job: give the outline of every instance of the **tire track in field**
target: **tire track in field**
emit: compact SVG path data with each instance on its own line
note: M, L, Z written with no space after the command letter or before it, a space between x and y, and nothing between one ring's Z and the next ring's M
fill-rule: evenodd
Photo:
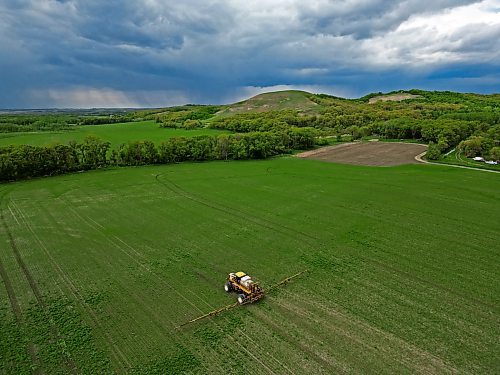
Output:
M14 314L15 319L18 326L22 326L25 322L24 321L23 315L12 284L0 257L0 276L4 283L12 310ZM28 352L30 356L32 362L36 367L35 374L42 374L43 372L40 365L40 361L36 353L36 350L33 342L29 341L27 345L28 345ZM5 195L4 193L0 198L0 213L2 222L5 230L6 229L2 206L2 201ZM7 232L10 242L10 232Z
M237 217L246 221L249 221L257 225L281 234L287 237L292 237L300 242L304 242L311 246L312 246L310 240L317 240L319 239L308 234L271 221L266 219L260 218L242 210L241 210L210 201L204 198L198 197L188 192L170 180L166 178L167 184L159 179L159 175L155 175L155 179L173 193L184 197L197 203L224 213ZM289 372L294 373L283 364L282 364ZM249 340L250 338L244 332L240 330ZM205 303L213 308L208 302ZM288 233L286 231L291 232L292 236ZM279 360L275 359L276 361L281 362Z
M137 264L155 276L169 288L185 299L190 305L201 313L205 312L195 304L185 297L179 292L169 283L162 277L154 272L147 266L132 256L119 245L110 240L113 245L133 259ZM274 375L274 371L272 370L249 350L236 339L231 336L228 336L231 340L263 367ZM113 235L113 237L127 247L146 262L149 260L146 258L130 245L118 237ZM215 307L197 294L189 290L188 292L192 294L211 309ZM293 374L293 372L285 365L274 357L271 353L264 353L275 360L275 361L289 372ZM259 347L242 329L237 329L240 333L253 343L255 348ZM218 328L220 332L223 332L222 327L214 321L211 323ZM90 220L100 226L100 225L93 220L88 218ZM261 352L265 351L263 349L259 348Z
M166 336L170 338L175 336L173 328L178 324L166 315L160 315L146 303L140 295L136 293L133 293L129 295L149 316L156 326L156 328ZM119 245L110 240L108 236L102 233L100 229L104 229L104 227L93 219L89 217L84 218L83 216L79 214L72 208L70 208L74 217L76 217L92 229L107 239L109 243L123 252ZM219 368L219 372L222 373L225 371L218 362L206 361ZM123 290L130 290L128 285L126 285L117 280L117 284L121 286ZM112 236L122 243L126 246L131 247L128 244L116 236ZM165 322L168 322L173 329L169 331L165 326ZM48 214L52 219L53 222L57 224L56 220L50 212ZM134 249L132 249L138 256L142 255ZM216 353L211 347L209 349ZM185 333L183 337L186 337Z
M0 218L3 227L8 237L12 251L13 251L16 261L23 273L36 299L38 304L42 310L45 317L50 324L51 335L57 340L64 340L52 319L51 318L39 288L35 280L26 264L22 258L14 238L5 218L2 210L0 210ZM70 356L67 354L63 354L65 365L68 371L74 374L77 372L77 368L76 364Z
M305 344L299 341L299 339L295 338L288 332L273 321L265 313L259 312L254 312L253 315L255 316L266 325L283 337L288 344L294 346L302 352L306 353L314 359L316 363L326 369L331 373L337 373L343 369L338 367L331 363L314 351L309 347Z
M232 212L228 212L232 209L224 205L223 208L217 206L211 202L205 202L202 198L194 197L188 192L184 190L177 185L171 181L166 180L173 186L168 186L167 184L163 183L158 179L159 175L155 175L156 180L161 183L171 191L182 196L198 203L212 208L223 212L232 214L235 216L242 218L242 215L236 215ZM418 282L430 285L435 288L444 290L449 293L458 295L462 298L467 300L466 296L460 294L450 289L438 284L427 281L422 278L418 277ZM391 268L394 272L396 270L394 268L386 265L382 262L372 257L367 257L366 260L371 261L379 265ZM400 276L404 276L408 278L412 278L412 274L402 271L397 270ZM271 226L267 225L265 227L269 229L275 229ZM283 231L277 231L284 235ZM272 224L273 223L267 220L267 222ZM253 222L258 225L261 223L257 223ZM481 301L476 300L477 303ZM301 232L297 233L301 235ZM309 236L313 238L315 237Z
M169 332L165 326L165 322L168 322L173 329L177 324L165 315L161 316L150 307L143 299L139 294L130 292L129 286L121 282L117 279L114 281L124 290L129 290L129 296L131 301L135 301L140 308L149 316L156 327L155 328L162 332L162 334L170 338L174 336L171 330ZM93 229L100 234L100 231L81 216L75 212L73 212L73 216L77 218ZM97 226L101 228L105 228L104 227L92 219L88 217L86 218L93 222ZM52 218L52 222L57 223L56 219L55 219L51 213L47 214ZM118 245L112 242L110 242L114 247L118 247ZM221 373L225 370L219 366ZM104 234L103 237L107 237ZM128 298L125 300L128 301Z
M399 346L403 350L407 351L411 354L410 359L420 359L422 364L425 364L425 369L420 368L420 372L427 373L441 372L445 371L449 373L456 373L460 371L448 363L440 357L407 341L400 337L392 333L372 325L363 320L327 306L316 300L303 294L298 293L284 292L292 298L284 301L290 301L287 306L277 303L283 308L293 311L298 314L318 316L320 312L332 319L341 320L350 324L360 332L364 332L377 336L381 339L385 340ZM326 327L331 326L333 330L339 330L342 335L349 338L354 337L352 334L345 330L336 326L333 322L328 321ZM311 309L307 310L301 309L292 303L292 299L300 303L300 306L308 306L316 309L316 313ZM383 347L376 346L377 349L385 352L387 357L391 356L396 357L391 352ZM401 363L413 368L416 364L407 360L399 360ZM364 344L365 340L363 340L357 335L358 342L363 345L371 349L368 345ZM322 323L318 320L314 320L319 324Z
M348 207L344 205L336 204L338 205L334 205L335 209L340 209L351 214L355 214L362 215L368 218L372 219L377 222L382 221L388 223L392 226L394 225L394 221L379 215L370 215L366 210L362 210L352 207ZM442 270L438 266L434 266L426 265L426 267L430 268L435 271L439 274ZM399 223L400 226L405 229L412 229L411 223L406 225ZM374 258L370 258L363 254L363 257L368 260L372 260ZM433 287L440 289L440 286L437 284L432 284ZM395 256L401 257L401 254L391 254L391 257L397 255ZM379 249L387 254L387 249ZM410 263L414 263L414 259L410 259ZM444 285L443 288L447 288ZM447 291L451 291L448 288ZM461 296L464 298L464 295ZM441 239L445 239L444 237Z
M290 235L274 227L277 226L293 232L296 240L301 241L297 235L304 236L309 239L318 240L318 238L266 219L263 219L245 212L245 211L210 201L205 198L199 197L185 190L175 183L164 176L162 178L168 182L166 183L160 180L161 174L156 174L155 178L158 182L174 193L184 197L195 202L211 208L243 219L252 222L257 225L261 226L287 236ZM363 254L364 259L375 263L381 267L392 271L404 277L415 280L423 284L456 296L468 301L487 307L491 309L496 309L496 306L456 291L440 284L429 281L423 278L393 267L373 257ZM381 217L368 216L380 221ZM354 210L339 206L351 212ZM312 244L308 241L301 240L312 246ZM266 222L264 226L259 220ZM252 217L253 220L249 220L248 217ZM383 248L378 249L385 252ZM367 217L366 213L362 213Z
M372 345L370 344L371 340L367 340L358 334L355 334L352 329L345 329L327 320L317 318L317 314L313 314L312 312L294 304L288 302L282 303L275 301L276 304L283 313L300 317L305 325L310 327L313 329L319 326L323 327L322 331L311 335L310 340L320 340L321 336L327 338L331 338L329 332L334 332L338 335L360 347L362 353L373 352L382 352L384 358L391 358L404 367L410 369L414 369L413 364L408 360L404 358L400 358L399 352L392 352L383 346ZM350 360L355 363L360 360L355 357ZM429 371L420 371L420 373L429 373ZM368 326L366 327L370 329L372 327ZM453 371L448 371L449 373L453 373ZM345 352L342 356L346 356Z
M489 303L459 292L455 290L437 283L430 281L419 276L403 270L399 269L372 257L368 258L365 258L376 264L381 268L386 270L397 274L408 279L412 280L421 284L426 285L450 294L460 298L473 304L479 305L485 307L494 311L499 307ZM482 312L475 311L478 313L489 319L492 319L488 315Z
M201 313L205 313L200 308L176 289L162 277L154 272L147 266L137 259L130 253L117 243L112 240L107 236L103 234L104 237L114 246L119 250L126 255L142 268L158 278L162 282L171 290L186 301L192 307ZM247 353L250 357L254 358L254 360L271 373L274 374L272 370L261 361L250 351L237 340L230 336L229 336L235 345L239 346L243 352ZM85 219L70 206L70 210L73 211L74 215L78 217L91 228L100 233L101 231L96 226L103 228L102 226L90 218ZM111 236L129 248L138 256L147 262L147 259L135 249L117 236ZM189 292L208 305L213 309L209 304L198 295L190 291ZM222 333L222 328L217 323L213 322L213 323ZM90 224L88 220L92 221L94 225ZM172 323L174 328L177 324Z
M5 286L11 307L17 325L20 326L24 324L24 320L22 314L19 303L16 296L9 277L2 262L0 257L0 276ZM43 372L41 369L40 363L35 350L34 344L30 341L28 344L28 352L30 356L32 362L36 367L35 374L42 374Z
M294 317L300 319L302 328L305 329L303 333L309 341L313 342L321 343L322 338L331 339L333 333L346 339L363 349L362 352L365 353L374 349L368 342L359 336L354 334L349 330L344 329L329 322L317 319L310 311L286 301L282 303L276 300L274 301L278 309L281 310L281 316L285 316ZM348 356L350 362L358 362L355 356L354 358ZM318 327L322 327L320 332L313 332ZM345 351L341 356L346 357ZM403 361L398 362L403 363Z
M153 271L146 265L142 262L148 263L149 260L130 245L117 236L113 235L109 236L102 234L110 243L137 263L142 268L146 270L156 277L168 287L175 292L178 296L182 298L197 311L204 313L199 307L177 290L160 275ZM90 217L83 218L73 207L69 206L74 215L78 217L95 231L99 232L105 228ZM274 373L268 366L252 353L252 351L243 346L240 341L229 336L230 339L245 352L269 372ZM266 353L264 349L260 349L264 356L271 357L284 369L293 374L293 372L283 363L277 359L270 353ZM192 291L188 290L188 292L212 309L215 307ZM258 345L243 331L239 328L239 332L249 340L254 343L254 347L258 349ZM223 330L218 323L211 321L219 330ZM132 253L143 260L139 261ZM129 248L131 252L124 249L123 246ZM120 245L114 241L119 241L123 245ZM114 238L113 241L110 237Z
M411 342L406 336L407 323L399 320L397 316L405 316L411 323L421 319L437 326L433 327L432 331L436 337L446 332L454 332L453 341L464 348L468 346L469 342L467 338L473 335L477 337L486 337L488 330L493 329L492 324L489 328L483 326L483 322L477 316L476 311L453 310L454 306L448 306L446 301L437 309L431 308L426 304L435 297L419 293L418 297L406 295L404 290L413 290L413 283L406 280L407 284L401 284L397 281L388 285L373 283L367 280L374 279L367 274L362 277L344 281L344 288L349 289L362 287L358 291L358 295L364 295L368 296L376 294L384 300L378 304L386 309L400 313L387 316L392 321L393 327L386 328L368 317L363 317L363 314L351 312L347 306L338 305L334 307L318 301L328 301L328 294L323 294L321 298L316 299L309 293L290 293L290 290L285 291L287 297L292 296L304 306L308 306L317 310L321 309L329 315L348 322L359 331L367 332L372 331L387 338L390 343L399 340L402 348L412 352L410 358L424 358L424 352L428 365L432 361L438 364L434 367L443 367L438 363L449 363L445 366L454 366L452 361L434 354L434 349L428 349L414 337L415 343ZM419 285L417 290L427 289ZM401 289L395 289L394 286L401 286ZM484 341L481 345L488 346ZM368 310L373 311L371 305ZM382 281L385 277L379 276ZM378 312L383 314L383 310ZM439 299L435 300L439 303ZM352 319L352 323L348 319Z
M4 283L11 306L17 323L21 323L23 319L22 320L22 315L20 307L11 282L0 257L0 275Z
M305 242L310 245L310 240L316 240L318 239L305 233L273 222L266 219L256 217L244 211L215 203L199 197L197 197L181 188L178 185L167 179L168 183L163 182L159 178L160 175L154 175L157 181L175 194L186 198L197 203L216 210L239 218L270 230L281 234L290 238L290 234L285 231L293 232L293 236L296 240ZM286 366L286 365L271 355L270 356L285 369L292 374L294 372ZM256 343L243 331L239 330L243 335L257 347ZM196 296L208 306L213 309L214 307L209 303L197 295ZM306 237L308 240L299 239L299 236ZM267 370L272 371L268 367ZM197 309L201 312L203 310Z
M13 311L15 320L17 325L20 326L24 324L24 321L20 307L9 277L2 262L0 258L0 276L5 286L8 296L12 311ZM30 356L32 362L35 367L34 374L43 374L40 364L39 358L37 356L35 348L33 343L30 340L27 345L28 345L28 352Z
M262 366L272 373L275 373L249 351L245 350L245 347L240 344L239 341L230 336L231 339L248 353L251 356L256 360L259 361ZM279 365L293 375L293 371L286 366L286 365L269 353L266 355L271 358L279 364ZM257 343L241 329L239 329L240 334L247 338L247 340L253 343L254 347L258 347ZM215 309L210 303L203 299L197 294L190 291L188 291L204 303L211 309ZM136 251L136 250L122 240L116 236L112 236L129 247L138 255L142 258L147 261L147 259ZM263 226L276 232L279 232L284 235L289 236L286 233L276 229L269 226L264 225L260 223L254 223ZM186 196L188 199L197 201L197 202L205 205L214 209L221 210L217 207L194 199L189 198ZM235 214L229 211L222 210L223 212L237 216L244 219L248 221L248 218L243 217ZM172 190L175 194L180 195L185 195L173 190ZM220 326L215 322L211 322L214 324L221 330ZM200 313L204 313L201 309L195 306ZM283 226L283 228L294 231L295 230ZM304 233L303 235L313 238ZM163 184L162 182L157 179L159 183ZM260 352L265 352L262 348ZM179 188L180 192L183 190ZM189 194L186 191L185 194ZM302 232L296 231L298 233ZM226 321L228 320L224 318Z
M494 305L470 296L435 282L433 282L424 278L406 271L398 269L379 260L372 256L367 256L365 253L363 256L365 261L372 262L384 269L392 271L404 278L412 280L427 286L458 297L470 303L481 305L490 309L497 309ZM167 179L167 181L173 185L173 187L166 184L159 180L159 175L154 176L158 182L174 193L178 194L193 201L215 209L227 213L232 208L226 206L222 209L216 206L219 203L208 202L204 202L202 198L192 197L192 194L184 190L176 184ZM484 317L490 320L495 319L481 311L479 314ZM242 217L239 215L235 215L233 216ZM268 219L267 221L272 224Z
M17 206L13 200L12 205L19 215L26 227L33 235L40 247L51 263L54 270L65 284L72 295L74 300L78 302L82 309L86 311L92 319L97 327L99 328L105 339L110 345L111 351L121 368L121 371L131 367L130 363L117 346L113 342L108 332L102 329L102 325L94 311L84 302L84 299L80 292L76 287L69 276L65 273L48 250L45 245L33 229L24 215Z
M114 247L131 259L143 269L149 272L152 272L149 267L140 262L121 246L123 245L130 247L129 245L118 237L113 235L109 235L102 233L103 226L88 216L84 217L78 213L75 209L70 206L64 201L61 200L61 203L68 207L72 213L72 215L104 238ZM140 306L150 313L149 316L155 318L157 322L159 322L162 327L164 322L154 311L150 310L138 295L134 295L134 299L138 302ZM138 252L133 248L130 249L138 256L143 258L147 263L147 260ZM173 328L178 324L168 318L166 320L170 323L172 328ZM165 329L159 328L170 334L172 333L164 330ZM123 244L121 245L114 241L118 241ZM115 237L115 240L111 239Z
M319 240L318 238L304 232L277 223L270 220L253 215L245 211L218 203L209 200L198 196L185 190L175 183L164 176L163 175L164 182L159 178L162 174L158 174L154 176L158 183L162 185L175 194L180 195L189 200L213 209L239 218L252 223L256 225L279 233L287 237L290 237L290 233L293 233L293 237L298 240L305 242L311 245L310 240ZM302 236L301 240L297 239Z
M160 275L153 271L147 266L133 256L120 245L109 238L108 236L104 235L104 236L109 242L136 262L141 268L145 269L157 278L189 303L193 308L198 310L201 314L205 312L199 308L197 304L194 304L174 288ZM84 218L80 215L74 209L70 207L74 214L80 218L84 222L97 232L101 232L99 228L104 229L102 225L98 223L90 217ZM252 357L265 368L269 371L273 372L250 351L237 340L232 337L229 338L251 357ZM131 251L145 262L148 263L149 260L130 245L117 236L113 235L112 237L130 249ZM273 358L279 365L290 373L294 374L288 367L277 359L270 353L264 353L269 357ZM198 295L190 291L188 291L210 308L211 309L215 308L212 305ZM246 336L248 340L254 343L254 348L259 346L243 331L239 329L241 335ZM220 331L221 327L216 322L212 322ZM89 223L88 220L92 221L94 225ZM265 352L262 348L261 352Z

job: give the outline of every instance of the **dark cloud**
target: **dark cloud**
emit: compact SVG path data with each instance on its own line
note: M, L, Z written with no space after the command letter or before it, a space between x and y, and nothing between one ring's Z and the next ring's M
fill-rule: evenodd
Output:
M500 27L499 1L436 0L432 2L370 0L329 1L325 0L256 0L249 2L234 0L188 0L182 1L138 0L134 1L112 0L4 0L0 5L0 107L85 106L104 101L101 105L158 105L177 104L183 101L213 103L238 99L242 96L273 88L302 87L342 95L358 96L368 92L413 87L489 92L499 91Z
M394 29L414 14L430 14L450 8L480 2L476 0L438 0L424 3L420 0L391 1L381 0L362 1L326 1L320 6L307 7L303 10L301 21L310 26L314 34L319 32L332 35L351 36L356 39L366 39Z

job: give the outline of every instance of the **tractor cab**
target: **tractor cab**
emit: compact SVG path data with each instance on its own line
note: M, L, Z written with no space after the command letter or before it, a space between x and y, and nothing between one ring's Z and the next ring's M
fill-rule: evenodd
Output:
M241 272L231 273L229 275L229 279L232 279L239 282L242 278L247 277L247 274L245 272L239 271Z
M238 297L238 301L241 305L247 302L253 302L263 297L264 293L261 287L248 275L244 272L230 273L224 286L225 291L229 293L233 291L239 293Z

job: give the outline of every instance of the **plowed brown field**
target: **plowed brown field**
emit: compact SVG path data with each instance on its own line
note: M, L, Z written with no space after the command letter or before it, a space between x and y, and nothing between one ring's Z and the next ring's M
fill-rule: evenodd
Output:
M425 151L427 146L421 144L417 144L386 142L371 142L367 143L348 143L326 147L302 153L297 157L347 164L373 166L396 166L396 165L417 163L414 157Z

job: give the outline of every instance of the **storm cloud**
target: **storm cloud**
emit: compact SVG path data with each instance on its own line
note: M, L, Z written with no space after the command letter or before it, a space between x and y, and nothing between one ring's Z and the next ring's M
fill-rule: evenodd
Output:
M0 108L163 106L187 103L219 103L235 101L257 93L276 89L297 88L349 97L359 96L369 92L413 88L484 92L498 92L500 87L500 0L468 1L464 0L402 1L368 0L256 0L252 1L226 0L186 0L182 1L156 0L1 0L0 8Z

